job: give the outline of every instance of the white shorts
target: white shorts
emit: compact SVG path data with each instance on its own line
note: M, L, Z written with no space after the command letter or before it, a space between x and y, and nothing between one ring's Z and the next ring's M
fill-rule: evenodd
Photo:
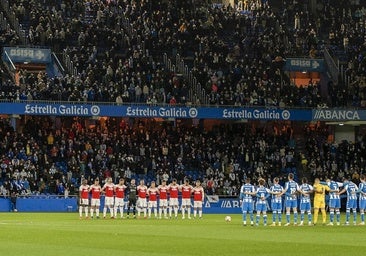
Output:
M117 198L116 196L114 206L117 207L124 207L125 204L124 199L125 198Z
M149 201L148 203L148 207L151 208L157 208L157 201Z
M191 199L182 199L182 206L185 206L190 207L191 205Z
M170 206L178 206L179 205L178 200L178 198L170 198L169 205Z
M108 206L113 206L114 204L114 197L105 197L105 205Z
M194 208L202 208L203 202L201 201L194 201L193 205L194 203Z
M159 203L159 207L167 207L168 205L168 200L166 199L160 199Z
M94 206L99 207L100 205L100 199L96 199L92 198L91 201L91 206L93 207Z
M80 199L80 205L87 206L89 205L89 199L82 199L84 198Z
M147 202L146 198L139 198L137 202L137 205L141 208L147 208Z

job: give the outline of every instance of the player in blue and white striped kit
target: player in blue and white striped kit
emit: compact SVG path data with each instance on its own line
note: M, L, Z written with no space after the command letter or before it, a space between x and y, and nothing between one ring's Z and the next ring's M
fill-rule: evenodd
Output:
M287 223L286 222L285 226L289 226L290 224L290 212L292 208L294 215L294 225L297 225L298 212L297 211L297 198L298 200L297 194L299 190L299 188L298 183L293 180L294 179L294 175L293 173L289 173L288 178L288 183L287 181L284 189L283 194L285 194L286 219Z
M270 190L264 187L265 181L264 179L260 179L259 182L259 186L257 189L255 194L257 198L256 205L256 213L257 211L256 218L256 226L260 225L259 224L260 215L262 212L263 216L263 223L265 227L267 224L267 199L270 195Z
M247 213L249 213L250 217L251 225L254 225L254 219L253 212L254 204L253 199L253 195L256 191L254 186L250 183L250 178L246 178L245 180L245 184L241 186L240 193L240 198L242 201L243 222L244 227L247 223Z
M340 225L340 212L341 204L339 192L340 192L340 188L343 187L343 183L337 182L329 179L325 181L327 182L326 183L330 189L329 196L329 205L330 219L329 226L333 226L334 224L334 216L336 213L336 219L337 225Z
M272 222L271 226L276 226L276 221L278 215L278 225L281 226L282 216L282 196L281 194L284 189L279 183L279 178L277 177L276 176L273 180L273 184L270 188L270 189L272 196L271 202L272 214Z
M308 225L311 226L312 224L311 201L310 196L313 191L313 187L307 183L309 182L305 176L303 179L302 177L302 184L299 188L299 192L301 193L300 200L300 226L302 226L303 225L305 212L307 212L308 216Z
M338 194L342 194L346 192L347 192L346 214L346 220L345 225L349 225L350 216L350 212L352 208L353 216L353 224L356 225L357 217L357 196L358 188L356 184L351 181L348 181L346 178L344 181L344 189Z
M359 191L358 189L359 195L359 207L360 211L361 221L359 224L360 225L365 225L365 217L366 201L366 176L363 174L360 175L360 179L361 183L359 185Z

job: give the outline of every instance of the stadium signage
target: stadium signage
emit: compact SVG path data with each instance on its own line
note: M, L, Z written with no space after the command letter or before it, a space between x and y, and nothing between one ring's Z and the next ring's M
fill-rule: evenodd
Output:
M57 106L51 105L44 105L30 104L26 104L25 107L24 113L26 114L41 115L60 115L85 116L94 115L93 112L94 114L93 108L89 109L89 108L82 105L61 105Z
M26 62L35 63L51 63L51 50L49 49L29 48L11 47L4 47L4 54L5 56L5 52L8 55L12 62L17 63L22 63ZM3 57L4 60L8 60L7 59Z
M324 60L322 59L316 59L296 58L287 58L286 61L284 69L287 71L305 71L316 72L320 72L324 71Z
M152 108L144 106L140 107L138 106L135 106L131 107L127 107L126 114L126 116L135 117L152 117L173 118L195 118L197 115L197 111L195 108L191 108L169 107L160 107Z
M275 109L271 110L263 109L224 109L223 112L223 118L228 119L253 119L274 120L279 120L283 119L285 120L289 119L291 115L289 111L285 110L279 110Z
M235 107L231 108L219 107L196 107L172 106L166 105L162 106L142 105L122 105L104 104L94 105L83 102L77 103L43 102L19 102L0 102L0 114L21 115L42 115L65 116L97 116L114 117L169 118L182 118L215 119L238 120L280 120L303 121L321 120L322 121L332 121L366 120L366 110L326 109L290 109L286 110L275 108L255 108Z
M331 110L326 109L322 110L315 110L313 115L313 119L316 120L330 121L333 120L361 120L360 116L359 111L355 110Z

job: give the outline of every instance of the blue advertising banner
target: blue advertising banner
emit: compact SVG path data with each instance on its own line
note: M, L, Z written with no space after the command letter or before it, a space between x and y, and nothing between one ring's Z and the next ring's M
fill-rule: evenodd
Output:
M11 210L11 206L10 199L6 198L0 198L0 212L9 212Z
M315 109L317 110L313 110L312 118L313 120L326 121L355 121L366 120L366 111L364 110L359 110L339 109Z
M24 102L14 103L10 103L0 102L0 114L35 115L68 116L97 116L120 117L163 118L187 118L210 119L218 119L239 120L243 119L254 120L306 120L312 120L312 110L302 110L290 109L290 110L271 108L249 108L201 107L156 106L146 105L122 105L118 106L114 105L72 104L67 103L63 104L55 103L28 103Z
M316 59L296 58L287 58L286 61L285 65L284 70L289 71L298 71L317 72L324 72L325 70L324 60L322 59Z
M51 51L50 49L28 48L8 47L4 47L3 54L3 60L7 60L4 56L6 52L13 63L22 63L26 62L31 63L51 63Z
M135 105L122 105L118 106L114 105L76 104L67 103L63 104L55 103L28 103L24 102L16 103L10 103L0 102L0 114L33 115L70 116L97 116L120 117L161 118L192 118L205 119L252 120L280 120L303 121L310 121L314 120L325 121L357 121L366 120L366 110L332 109L315 109L311 110L264 108L243 108L239 107L235 108L215 107L189 107L167 106Z

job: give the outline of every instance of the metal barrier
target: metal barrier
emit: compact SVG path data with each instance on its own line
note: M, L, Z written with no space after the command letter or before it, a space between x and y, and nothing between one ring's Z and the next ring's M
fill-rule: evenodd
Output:
M0 25L2 30L5 30L7 28L8 22L7 23L6 16L5 18L3 12L1 12L0 15Z
M187 80L190 87L192 91L190 91L189 95L189 99L196 104L198 103L207 104L209 103L208 97L206 91L202 87L200 83L199 84L196 78L185 63L182 57L178 54L176 56L176 61L177 72L178 72L184 76Z
M66 69L71 75L76 76L78 75L78 71L70 57L67 51L67 49L64 49L62 53L62 59L66 67Z
M4 54L7 60L8 61L3 61L3 62L9 73L10 74L13 81L13 82L17 82L14 80L16 80L15 78L16 72L16 68L14 64L6 51L4 51Z
M336 64L336 62L329 52L327 48L324 48L324 58L327 64L329 72L335 84L338 84L338 79L340 72L339 67L340 69L340 65L338 59ZM344 79L343 75L342 78L343 79Z
M52 55L55 60L56 64L60 70L63 75L65 72L65 70L63 66L62 65L62 64L55 53L52 53Z

